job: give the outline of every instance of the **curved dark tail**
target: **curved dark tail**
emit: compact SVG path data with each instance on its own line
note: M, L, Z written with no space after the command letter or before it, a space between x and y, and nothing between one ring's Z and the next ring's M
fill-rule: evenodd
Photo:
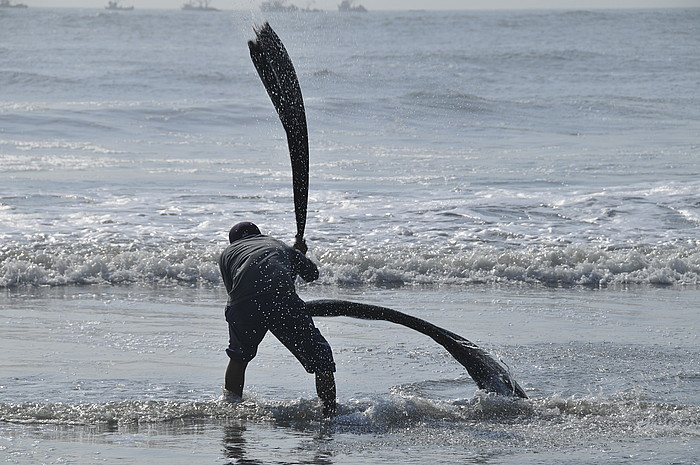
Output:
M313 316L344 316L372 320L383 320L403 325L420 332L430 337L445 348L458 362L464 366L479 388L489 392L512 397L527 398L525 392L511 376L506 369L483 350L463 337L432 324L424 320L384 307L340 300L325 299L306 302L306 306L309 313Z
M285 48L280 39L267 22L260 28L255 31L257 39L248 42L251 57L255 67L279 116L286 133L291 160L295 211L297 227L296 241L302 241L305 229L308 198L309 172L309 157L308 132L303 99L297 76L291 60Z

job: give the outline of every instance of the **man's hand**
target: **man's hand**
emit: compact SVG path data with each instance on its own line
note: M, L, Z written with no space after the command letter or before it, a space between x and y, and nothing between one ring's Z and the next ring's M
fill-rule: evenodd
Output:
M293 247L294 248L298 250L303 254L306 255L308 248L304 239L299 237L296 237Z

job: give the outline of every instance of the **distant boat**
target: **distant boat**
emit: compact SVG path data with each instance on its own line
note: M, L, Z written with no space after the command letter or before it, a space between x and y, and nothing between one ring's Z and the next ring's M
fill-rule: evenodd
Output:
M287 4L287 2L283 0L272 0L268 1L263 1L259 9L264 12L292 12L300 10L296 5L292 4Z
M338 10L341 12L367 12L367 10L364 6L360 5L354 5L354 0L343 0L338 6Z
M195 5L194 1L190 1L182 6L182 10L195 11L220 11L219 9L209 6L209 0L198 0L197 4Z
M367 12L367 10L364 6L360 5L354 6L352 0L343 0L338 6L338 10L341 12Z
M25 4L17 3L19 4L12 4L11 5L10 0L0 0L0 8L25 8L29 7Z
M305 12L320 12L323 10L308 7L306 8L300 8L293 4L289 4L284 0L269 0L262 2L260 7L261 11L266 12L298 12L296 11Z
M108 1L108 3L106 7L104 7L108 10L133 10L135 6L124 7L119 5L119 1Z

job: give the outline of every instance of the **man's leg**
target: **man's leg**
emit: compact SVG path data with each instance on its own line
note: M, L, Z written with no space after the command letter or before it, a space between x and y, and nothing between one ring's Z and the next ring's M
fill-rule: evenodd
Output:
M245 371L247 366L247 362L237 361L230 358L225 377L225 389L235 394L240 397L242 397L245 375Z
M334 415L337 407L336 400L336 386L333 372L317 372L315 375L315 381L317 393L323 404L323 413L324 417L330 417Z
M229 331L229 345L226 351L229 361L225 376L225 389L238 397L242 397L246 369L249 361L255 357L258 346L265 336L266 330L258 320L258 303L254 300L248 300L233 306L227 306L225 312L226 319Z
M317 393L323 404L323 415L328 418L336 412L336 387L334 375L335 365L330 345L315 326L311 316L307 313L304 302L297 296L293 295L277 302L273 318L269 322L268 328L285 347L292 352L308 373L315 373L315 383Z

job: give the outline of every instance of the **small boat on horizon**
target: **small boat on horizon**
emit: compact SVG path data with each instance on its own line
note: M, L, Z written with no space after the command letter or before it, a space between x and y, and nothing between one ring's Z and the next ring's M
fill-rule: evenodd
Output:
M27 8L29 7L25 4L20 3L16 4L12 4L11 5L10 0L0 0L0 8Z
M268 1L263 1L260 6L260 10L264 12L292 12L300 10L296 5L292 4L287 4L287 2L283 0L270 0Z
M367 12L367 10L364 6L360 5L355 6L353 0L343 0L338 6L338 10L341 12Z
M182 6L182 10L193 11L221 11L217 8L209 6L209 0L198 0L196 6L194 1L190 1L186 3Z
M264 12L282 12L286 13L293 12L320 12L324 10L322 10L309 7L301 8L293 4L288 4L286 0L268 0L262 2L260 6L260 10Z
M135 6L130 6L126 7L122 6L119 5L119 0L115 0L117 1L108 1L108 3L106 7L104 7L108 10L122 10L120 11L133 10Z

